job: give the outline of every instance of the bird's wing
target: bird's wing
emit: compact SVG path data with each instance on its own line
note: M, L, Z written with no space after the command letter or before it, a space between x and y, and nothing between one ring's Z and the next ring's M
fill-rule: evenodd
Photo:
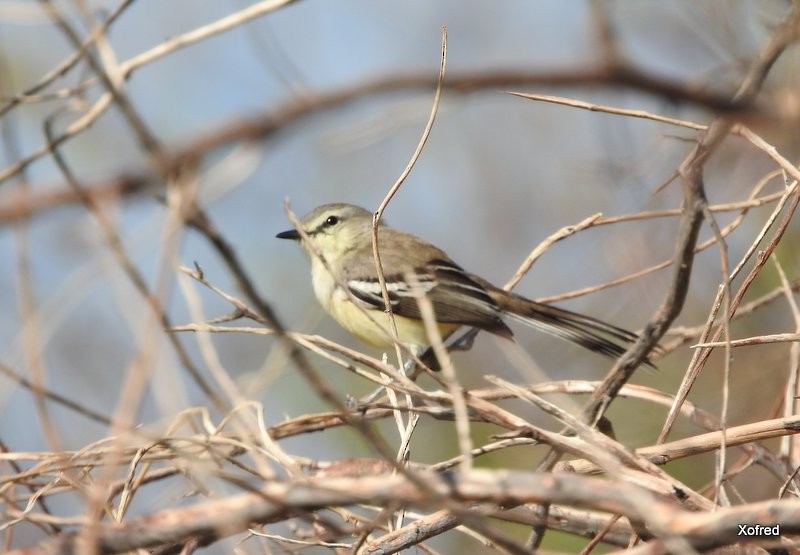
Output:
M454 323L477 327L505 337L512 337L512 332L501 319L502 311L498 304L489 294L486 289L459 266L450 260L445 253L423 242L425 249L402 249L405 254L422 252L428 255L435 252L436 258L425 256L423 260L415 254L401 256L380 253L386 286L393 312L397 315L415 319L422 319L418 301L419 295L424 294L432 303L436 320L442 323ZM379 279L345 274L345 280L351 292L356 298L372 308L383 309L384 305ZM400 240L414 242L423 240L407 234L396 232L400 237L389 237L381 240ZM419 284L418 288L410 284L408 274L413 272Z

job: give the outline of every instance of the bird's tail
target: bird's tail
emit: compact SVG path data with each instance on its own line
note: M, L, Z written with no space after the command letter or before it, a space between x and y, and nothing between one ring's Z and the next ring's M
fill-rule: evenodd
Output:
M591 317L560 308L530 300L524 297L511 293L491 291L491 294L501 307L507 317L556 337L567 340L587 349L615 359L625 353L630 345L638 339L638 334ZM652 369L656 367L647 359L644 363Z

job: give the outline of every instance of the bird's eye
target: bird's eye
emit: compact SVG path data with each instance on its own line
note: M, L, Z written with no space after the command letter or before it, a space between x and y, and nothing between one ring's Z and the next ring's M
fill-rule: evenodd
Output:
M339 217L331 215L324 222L326 226L332 226L336 225L339 221Z

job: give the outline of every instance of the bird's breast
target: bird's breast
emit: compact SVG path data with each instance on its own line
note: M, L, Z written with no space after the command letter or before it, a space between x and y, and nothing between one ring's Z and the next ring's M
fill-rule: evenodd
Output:
M318 300L325 310L330 313L333 302L333 298L335 294L343 295L345 294L338 285L335 278L331 273L319 259L313 257L312 261L313 289Z

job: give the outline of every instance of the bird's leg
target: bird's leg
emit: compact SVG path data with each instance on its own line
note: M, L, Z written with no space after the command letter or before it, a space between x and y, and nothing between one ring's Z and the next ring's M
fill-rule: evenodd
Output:
M413 381L424 371L417 363L417 359L433 370L438 370L438 364L431 348L411 348L411 356L407 357L400 368L401 372ZM359 400L355 406L360 406L374 402L377 399L385 392L386 387L382 386ZM384 363L388 360L385 352L382 357Z
M479 328L469 328L466 332L456 339L447 347L450 352L457 351L467 351L471 349L474 343L475 338L480 330Z
M362 398L358 401L356 406L362 406L373 403L379 398L386 393L386 386L380 386L375 390ZM401 368L401 370L404 374L408 374L409 364L410 362L412 369L414 364L414 360L412 356L410 359L405 362ZM383 353L382 358L382 363L387 363L388 359L387 353ZM391 380L384 374L380 374L389 384Z

